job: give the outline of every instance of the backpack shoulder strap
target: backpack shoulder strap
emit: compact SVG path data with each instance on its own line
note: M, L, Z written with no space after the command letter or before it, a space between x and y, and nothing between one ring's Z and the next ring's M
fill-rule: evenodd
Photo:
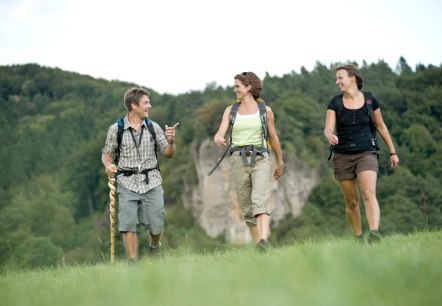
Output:
M145 118L145 122L150 133L153 139L154 143L154 151L157 162L157 164L156 169L160 171L159 162L158 164L157 148L156 133L153 125L151 120L149 118Z
M118 126L117 135L117 141L118 147L120 146L122 139L122 137L124 129L124 122L123 118L121 118L117 120L117 128Z
M232 105L230 113L230 125L229 123L230 129L230 144L232 141L232 133L233 125L235 121L239 106L240 106L240 102L236 102L233 104Z
M365 103L367 106L367 107L372 114L373 111L373 105L372 105L374 97L372 96L371 92L363 92L365 101Z
M154 140L156 146L156 133L153 125L151 120L149 118L145 118L145 122L149 131L152 136Z
M153 139L154 143L154 147L155 155L157 154L157 150L156 133L154 127L151 120L149 118L145 118L145 122L150 133Z
M120 154L120 149L123 135L124 131L124 122L123 118L121 118L117 120L117 146L115 154L115 164L118 165Z
M232 126L235 120L238 110L239 106L240 106L240 102L236 102L233 104L232 105L230 113L230 126Z
M339 126L339 124L343 107L342 95L338 95L333 98L333 100L337 109L336 114L336 126Z
M268 134L266 118L266 105L264 101L260 101L262 102L258 102L259 111L262 128L262 131L263 139L266 140L268 139Z
M371 92L363 92L366 106L367 106L368 110L368 114L370 119L370 123L371 131L373 133L373 137L375 135L376 131L376 124L374 119L373 102L374 97L373 96Z

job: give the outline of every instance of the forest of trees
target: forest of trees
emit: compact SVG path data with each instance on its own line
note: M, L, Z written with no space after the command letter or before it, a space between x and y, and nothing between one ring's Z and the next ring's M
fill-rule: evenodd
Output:
M108 126L124 115L123 94L129 88L138 85L117 81L109 81L34 64L0 66L0 128L2 173L0 180L0 268L50 266L63 262L70 263L95 262L108 259L109 242L108 193L107 180L100 159ZM381 145L378 193L382 215L382 230L384 234L440 229L442 225L442 192L440 187L442 174L442 67L418 65L411 69L404 58L400 58L394 70L384 62L358 64L367 84L363 90L372 92L380 102L384 119L394 140L402 165L393 172L388 166L388 151ZM276 128L286 127L278 131L283 151L321 169L321 180L311 193L300 217L289 216L272 229L272 238L277 244L326 235L340 235L348 230L341 193L332 173L331 164L327 159L328 146L323 134L326 106L333 96L339 93L335 80L334 65L326 66L318 62L312 72L305 69L281 76L265 76L263 97L275 113ZM225 246L223 239L211 239L194 223L191 212L185 210L182 202L183 180L195 180L195 171L190 152L191 144L213 136L218 126L224 108L235 100L231 89L209 84L204 91L193 91L178 95L158 94L151 87L152 119L162 125L180 122L177 138L178 153L173 160L161 163L168 220L164 244L170 249L185 247L195 251L208 250ZM116 253L123 253L119 242Z

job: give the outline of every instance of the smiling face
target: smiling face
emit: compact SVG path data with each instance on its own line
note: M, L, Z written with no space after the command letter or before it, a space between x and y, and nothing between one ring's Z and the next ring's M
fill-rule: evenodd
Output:
M348 92L349 89L353 87L351 86L356 86L355 79L355 77L353 76L349 76L347 71L343 69L341 69L336 72L336 86L337 84L341 91L342 92Z
M238 99L242 99L250 93L251 87L250 85L246 86L238 79L235 79L234 82L234 88L233 92L236 94L236 98Z
M147 95L143 95L140 99L140 100L138 104L132 103L132 110L131 112L136 115L137 118L143 119L148 117L151 106L149 97Z

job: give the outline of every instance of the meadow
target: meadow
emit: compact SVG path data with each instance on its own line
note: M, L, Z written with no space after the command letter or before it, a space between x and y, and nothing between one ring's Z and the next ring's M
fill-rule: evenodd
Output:
M25 271L3 271L0 277L0 306L27 305L178 305L251 305L255 306L302 305L374 305L378 306L405 305L442 305L442 231L428 232L417 232L407 235L392 235L384 238L381 244L361 245L349 237L305 241L286 246L273 246L267 254L256 253L253 246L237 246L227 250L204 254L197 254L186 250L172 251L163 250L162 256L157 259L143 257L138 265L130 265L120 258L114 265L106 262L95 265L79 264L75 266L61 266L56 268Z

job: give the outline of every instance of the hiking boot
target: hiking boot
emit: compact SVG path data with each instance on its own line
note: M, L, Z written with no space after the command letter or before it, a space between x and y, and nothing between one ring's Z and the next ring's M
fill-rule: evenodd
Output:
M364 244L365 242L365 240L363 234L362 234L355 236L355 241L360 244Z
M370 231L369 235L368 236L368 243L372 244L375 243L380 243L381 241L381 236L377 230L375 231Z
M160 252L161 242L159 245L155 247L150 244L149 245L149 256L152 257L158 257L160 256Z
M263 239L261 239L256 245L256 250L259 252L263 253L267 252L267 251L269 247L269 242Z

